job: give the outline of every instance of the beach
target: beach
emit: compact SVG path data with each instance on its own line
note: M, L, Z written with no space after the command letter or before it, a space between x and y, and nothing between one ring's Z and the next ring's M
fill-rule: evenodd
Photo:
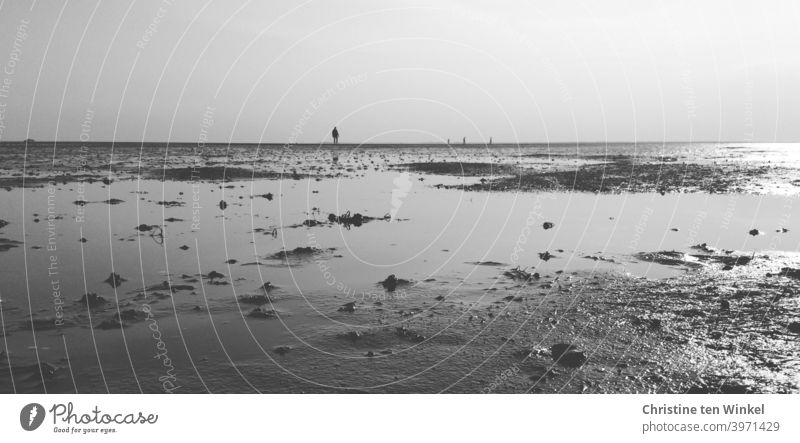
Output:
M314 393L797 393L800 389L800 203L800 145L775 143L650 143L406 145L213 145L149 143L4 143L0 174L0 334L0 393L51 393Z

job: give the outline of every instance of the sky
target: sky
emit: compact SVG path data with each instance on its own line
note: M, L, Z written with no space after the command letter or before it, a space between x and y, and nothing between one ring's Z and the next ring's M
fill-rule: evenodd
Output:
M433 143L446 141L493 142L701 141L800 142L800 25L800 5L792 1L603 1L373 0L163 1L105 2L90 0L29 2L0 0L0 140L50 140L254 143L327 143L332 127L338 126L342 143Z

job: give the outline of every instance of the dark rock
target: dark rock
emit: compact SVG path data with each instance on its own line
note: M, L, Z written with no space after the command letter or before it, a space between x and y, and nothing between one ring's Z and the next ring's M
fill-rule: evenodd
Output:
M791 323L787 326L788 331L793 333L800 334L800 322L796 321Z
M219 206L221 210L225 210L227 208L228 204L223 200L222 199L219 203Z
M554 227L554 223L550 222L544 222L543 225L543 229L547 230L552 228Z

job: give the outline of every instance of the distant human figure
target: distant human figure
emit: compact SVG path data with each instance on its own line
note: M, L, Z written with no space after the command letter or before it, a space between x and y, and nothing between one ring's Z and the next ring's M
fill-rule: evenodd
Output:
M489 144L490 145L492 145L492 137L490 137Z
M467 144L466 143L466 137L463 137L462 142L463 145Z
M447 142L447 144L450 145L450 141L448 137Z
M338 145L339 133L336 127L334 127L332 131L333 143Z

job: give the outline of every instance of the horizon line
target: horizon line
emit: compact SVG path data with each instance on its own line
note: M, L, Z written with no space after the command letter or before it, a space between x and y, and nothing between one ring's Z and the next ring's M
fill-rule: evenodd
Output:
M22 140L0 140L0 145L7 144L23 144L30 140L36 144L50 144L54 143L75 144L139 144L143 145L150 144L170 144L223 145L271 145L294 146L371 146L394 145L439 145L450 146L483 145L489 146L496 145L553 145L576 144L623 144L686 143L715 143L722 144L739 143L743 144L758 143L791 144L800 142L796 141L729 140L721 141L699 140L654 140L622 141L618 140L608 141L506 141L454 143L440 142L399 142L360 143L356 142L335 144L330 142L315 143L311 142L276 142L272 141L266 142L232 142L164 141L135 141L103 140L91 141L69 140L46 140L24 139Z

